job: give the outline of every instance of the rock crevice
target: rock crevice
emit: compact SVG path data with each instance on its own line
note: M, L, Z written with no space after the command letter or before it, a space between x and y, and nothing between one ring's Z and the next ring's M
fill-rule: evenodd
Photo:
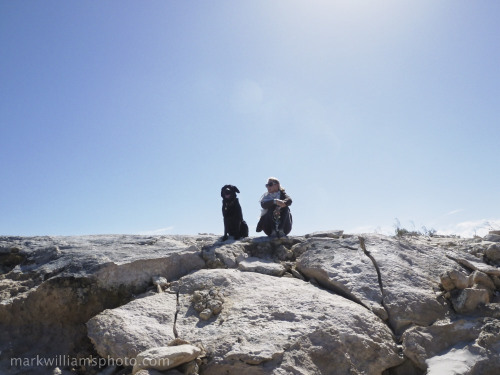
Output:
M386 295L384 289L383 281L381 272L376 260L368 250L367 251L366 245L365 238L359 235L359 245L365 255L370 259L377 274L377 278L380 291L382 298L380 302L385 311L387 315L387 319L389 322L391 321L390 316L390 312L385 304L384 300ZM389 327L395 335L396 336L395 330L389 323Z

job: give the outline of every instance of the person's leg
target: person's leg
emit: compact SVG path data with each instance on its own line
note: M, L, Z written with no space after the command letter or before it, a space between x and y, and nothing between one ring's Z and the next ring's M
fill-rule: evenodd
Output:
M260 220L262 228L266 235L271 236L274 230L274 223L273 219L272 212L270 209Z
M290 210L286 210L286 212L282 212L281 216L280 231L283 231L284 234L287 235L291 232L292 226L292 218Z

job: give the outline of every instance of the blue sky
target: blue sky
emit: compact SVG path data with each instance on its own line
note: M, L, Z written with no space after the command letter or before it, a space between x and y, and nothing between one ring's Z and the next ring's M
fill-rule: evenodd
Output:
M68 235L114 233L176 234L223 233L220 190L224 184L235 184L240 190L240 202L252 236L260 213L259 200L268 176L277 176L294 201L291 208L294 220L293 236L326 229L393 233L396 218L408 229L433 228L443 233L484 234L487 229L500 229L499 187L500 95L500 3L496 1L436 0L394 1L259 0L245 1L54 1L0 0L0 158L2 182L0 186L0 235Z

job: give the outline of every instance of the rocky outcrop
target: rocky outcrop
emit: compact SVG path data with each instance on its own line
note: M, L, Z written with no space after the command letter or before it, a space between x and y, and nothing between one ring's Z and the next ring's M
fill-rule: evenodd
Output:
M88 362L84 359L96 354L87 335L86 322L100 312L125 304L150 287L153 275L162 275L172 280L205 266L199 250L208 243L214 243L217 238L208 236L188 237L177 236L161 237L139 236L84 236L80 237L0 237L0 257L2 272L0 279L0 373L46 373L63 359L66 366L69 357L77 362L74 368L88 368Z
M470 319L444 320L427 327L414 327L406 331L402 337L404 352L418 367L430 374L445 374L449 373L466 374L494 374L500 367L500 322L496 319L487 318L481 319Z
M468 239L418 236L398 238L369 234L361 236L346 235L341 231L324 231L305 236L271 240L260 238L221 242L215 236L96 236L74 237L0 237L0 372L10 374L147 374L378 374L391 375L414 374L495 374L500 364L500 328L498 246L492 233L483 239ZM39 358L53 361L42 365Z

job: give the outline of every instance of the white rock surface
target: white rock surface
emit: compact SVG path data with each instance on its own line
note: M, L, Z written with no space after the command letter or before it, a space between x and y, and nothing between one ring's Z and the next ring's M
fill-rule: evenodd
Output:
M414 324L424 326L430 325L444 316L451 314L451 310L447 302L444 298L439 297L440 285L440 275L447 271L460 268L457 263L446 257L441 249L429 245L426 241L418 239L412 240L399 240L395 238L377 235L368 235L366 239L366 248L373 258L380 272L383 290L383 296L384 306L389 316L389 322L397 334L402 333L405 329Z
M88 335L100 356L106 358L108 357L128 363L140 353L150 348L168 345L175 337L173 329L175 319L177 300L176 294L162 293L138 299L118 308L105 311L87 322ZM113 326L116 329L108 329Z
M306 373L341 374L351 371L368 374L377 374L402 362L392 333L382 321L362 306L296 279L280 278L254 273L218 269L198 271L179 280L179 312L177 316L176 329L180 338L205 348L209 359L203 368L204 374L238 373L286 373L297 367L297 359L301 366ZM220 314L208 321L201 321L193 307L192 298L193 292L214 288L223 291L225 296L224 308ZM131 328L127 325L108 325L104 319L100 325L102 332L109 332L110 337L126 336ZM134 307L134 316L148 315L148 307L143 307L140 303ZM149 325L146 329L156 330L155 326Z
M475 354L468 348L452 348L451 350L443 354L431 358L426 361L428 368L426 375L453 375L466 374L470 373L475 364L486 359L480 355Z
M306 241L300 246L300 250L296 247L302 255L297 260L297 270L309 278L313 278L324 287L362 304L373 311L385 321L388 316L382 305L382 294L376 270L371 260L363 252L359 246L359 241L357 237L351 237L346 239L332 241L331 239L319 238L312 238Z
M440 321L428 327L413 327L407 330L402 336L404 353L420 368L428 374L461 374L476 375L495 374L500 364L500 323L498 319L484 318L469 318L451 321L447 320Z

